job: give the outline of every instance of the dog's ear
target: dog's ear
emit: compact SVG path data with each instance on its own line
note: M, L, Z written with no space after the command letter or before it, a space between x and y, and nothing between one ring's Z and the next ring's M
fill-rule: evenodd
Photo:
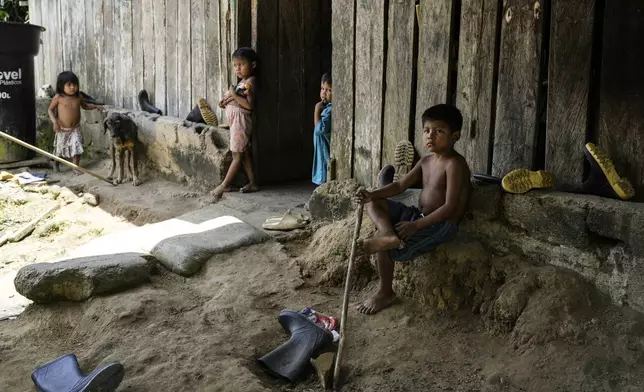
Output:
M105 118L103 122L104 134L106 134L109 128L109 116Z

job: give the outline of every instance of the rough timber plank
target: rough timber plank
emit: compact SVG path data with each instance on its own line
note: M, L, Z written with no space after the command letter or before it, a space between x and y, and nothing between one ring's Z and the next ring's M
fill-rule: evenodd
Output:
M422 131L421 116L426 109L434 105L448 102L449 86L450 50L452 0L421 0L419 10L419 36L417 74L418 72L416 99L416 113L414 125L414 138L413 143L419 155L423 157L424 153L422 139Z
M177 67L178 71L177 76L178 89L177 93L178 99L178 113L175 115L184 119L191 109L191 99L192 95L191 76L191 11L189 3L180 3L178 9L178 21L177 26L178 32ZM168 52L168 56L172 55Z
M121 3L122 0L113 0L113 23L112 30L106 32L109 38L114 41L113 57L114 75L114 105L117 107L123 107L123 76L122 63L123 51L121 41L124 37L120 37L119 40L114 40L113 35L115 31L119 31L122 27Z
M456 145L456 149L463 154L474 173L489 173L489 157L491 138L491 132L493 128L492 117L494 110L493 104L495 63L495 46L497 31L498 0L463 0L460 25L460 33L456 106L462 111L464 122L460 141Z
M133 50L132 45L133 41L132 28L132 0L120 0L121 32L120 42L121 44L121 75L122 81L123 107L129 109L133 109L132 87L134 86L133 61Z
M129 94L132 98L132 108L140 109L138 102L138 92L144 88L144 43L143 18L153 17L153 14L144 11L143 6L143 0L132 0L132 58L133 66L131 70L133 84L128 89Z
M548 103L546 143L546 169L554 173L559 184L577 185L582 181L584 162L583 148L589 123L588 116L589 93L591 73L591 56L593 44L593 33L595 0L574 1L568 0L552 2L548 89Z
M157 8L164 9L164 2L156 2L153 0L142 0L142 8L143 12L142 25L142 32L140 38L143 43L143 83L142 88L146 90L150 96L150 102L154 104L156 99L155 86L155 28L154 23L157 16ZM165 113L163 106L160 109Z
M231 16L233 11L230 0L220 0L220 20L219 24L220 28L220 68L221 73L220 75L222 86L226 92L231 84L236 84L237 80L236 76L234 76L234 70L232 66L232 61L231 56L235 48L232 47L232 25ZM277 5L274 6L277 10Z
M197 99L206 97L206 66L205 45L204 0L191 0L191 46L192 50L191 57L192 68L191 77L192 91L191 109L196 103Z
M311 174L303 163L302 134L303 115L305 115L303 102L305 85L304 78L304 46L302 8L301 0L279 0L278 26L279 54L278 53L279 87L277 96L278 106L278 125L280 154L270 163L275 166L275 177L271 177L271 181L288 181L305 178Z
M41 49L38 54L34 59L34 78L35 84L34 88L36 89L44 84L44 69L45 57L41 45ZM42 11L42 7L41 0L29 0L28 4L30 24L39 25L43 25Z
M222 86L221 80L220 53L219 0L206 0L205 5L205 35L206 39L205 43L206 69L206 98L214 111L216 112L218 119L222 120L222 111L217 105L223 94L225 86Z
M332 0L332 46L333 50L332 77L334 83L333 94L333 111L332 122L331 155L336 161L336 179L341 180L352 178L354 127L354 62L355 0Z
M644 186L644 164L642 158L644 146L644 80L641 73L644 68L644 47L641 43L641 38L644 34L644 4L637 0L624 0L619 2L607 1L604 16L603 53L601 73L601 88L598 138L599 144L613 159L621 176L627 177L636 188ZM637 200L642 201L642 191L637 194Z
M413 68L414 38L414 28L416 21L415 0L398 0L389 2L388 38L388 48L393 49L388 51L386 70L386 87L384 103L384 122L382 138L382 165L393 164L395 147L399 141L409 139L411 108Z
M88 60L88 71L94 80L94 89L90 93L97 98L105 102L106 97L105 90L105 75L104 58L103 27L103 0L95 0L87 4L89 10L91 5L91 12L88 16L88 22L92 19L92 30L93 34L89 39L93 41L92 46L92 50L87 52Z
M114 0L103 0L103 34L102 39L104 52L101 60L105 71L105 93L106 103L112 105L116 105L116 86L115 82L116 78L115 65L115 46L117 46L111 35L114 29L115 23L115 13Z
M154 22L154 63L150 64L148 68L153 69L154 75L153 83L154 85L153 94L155 106L164 112L164 114L168 114L168 106L166 94L167 89L166 72L166 41L167 37L166 30L166 2L171 0L154 0L153 4Z
M179 116L179 96L178 73L178 63L187 61L184 59L180 59L178 55L178 0L166 0L166 29L165 31L166 49L165 53L167 89L167 114L170 116Z
M258 91L258 104L255 114L257 126L253 129L253 138L255 164L257 169L258 180L263 183L272 181L273 177L279 175L276 165L272 164L272 160L277 156L277 152L283 152L280 148L280 137L276 113L278 113L277 95L279 86L278 79L279 72L278 65L278 2L268 2L264 0L253 0L253 46L262 60L262 73Z
M535 2L531 0L506 0L503 7L496 118L492 174L498 176L502 176L515 169L532 167L536 144L537 118L537 94L539 85L542 27L542 18L535 11Z
M368 0L357 0L356 7L356 40L355 63L356 70L355 83L355 137L354 178L363 185L370 186L374 184L381 165L381 149L384 65L385 57L384 49L385 17L385 3Z

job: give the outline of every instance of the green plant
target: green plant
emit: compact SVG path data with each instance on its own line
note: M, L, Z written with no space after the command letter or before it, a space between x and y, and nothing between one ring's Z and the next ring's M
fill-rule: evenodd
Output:
M0 0L0 21L16 22L21 23L28 23L28 2L20 0Z

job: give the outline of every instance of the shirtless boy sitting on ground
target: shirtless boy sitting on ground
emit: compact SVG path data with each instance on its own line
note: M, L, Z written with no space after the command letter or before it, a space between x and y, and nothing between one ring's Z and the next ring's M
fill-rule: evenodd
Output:
M421 159L413 169L399 181L392 183L372 192L361 189L356 196L359 203L366 204L368 214L378 230L377 236L359 241L366 254L376 254L380 283L378 291L357 308L361 313L373 314L387 307L393 302L395 295L392 286L394 267L394 261L408 261L434 249L440 244L451 240L458 234L458 224L465 213L470 193L470 170L463 156L454 150L454 143L459 140L463 119L459 110L451 105L441 104L428 109L422 114L423 136L423 147L432 154ZM386 199L401 193L422 180L422 191L419 202L420 209Z

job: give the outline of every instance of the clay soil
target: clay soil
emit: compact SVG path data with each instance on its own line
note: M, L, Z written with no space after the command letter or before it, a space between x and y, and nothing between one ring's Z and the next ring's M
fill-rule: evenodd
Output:
M106 361L120 361L127 373L118 391L320 391L318 380L312 373L300 382L292 385L266 375L255 361L289 338L277 321L279 310L309 307L339 317L342 277L331 273L302 273L319 256L312 254L325 245L319 235L324 235L336 250L329 262L346 259L351 227L335 236L325 227L310 239L304 233L291 241L283 239L213 257L198 275L187 280L160 269L149 284L126 292L92 299L87 302L29 306L19 317L0 321L0 384L3 391L34 391L30 375L34 367L72 351L87 371ZM483 317L469 310L438 312L420 306L411 300L403 299L390 308L374 316L364 316L350 308L344 371L344 391L644 391L644 321L640 314L609 306L598 298L579 321L574 335L538 341L515 341L511 331L495 331ZM109 191L83 176L76 178L61 176L69 187L80 186L104 196L97 208L78 202L71 203L42 225L39 231L21 242L1 247L0 275L4 276L27 263L50 260L62 256L68 248L78 246L100 235L175 216L202 205L202 195L159 180L136 189L124 186ZM0 186L0 199L4 200L3 229L28 218L22 207L33 203L33 212L53 201L49 193L28 193L5 184ZM241 218L261 223L264 215L299 203L291 198L287 203L278 191L272 205L268 190L263 196L229 197L221 202L232 210L237 206ZM351 295L355 301L366 296L374 285L371 267L363 258L358 276L358 287ZM29 198L27 203L6 200Z

